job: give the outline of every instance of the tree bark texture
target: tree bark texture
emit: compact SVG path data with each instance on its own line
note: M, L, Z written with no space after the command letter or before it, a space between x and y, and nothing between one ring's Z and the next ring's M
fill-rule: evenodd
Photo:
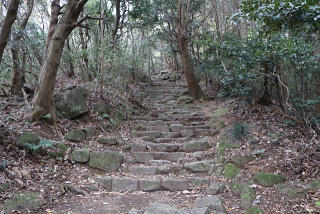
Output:
M204 94L199 85L194 73L194 68L192 63L191 60L188 48L188 39L186 33L187 35L188 29L188 21L187 19L185 6L183 2L183 0L178 0L178 15L177 19L178 35L178 44L183 68L185 77L186 78L188 87L193 98L198 99L204 98Z
M34 0L28 0L27 3L27 10L19 27L19 31L14 35L14 43L12 47L11 46L11 51L13 63L14 76L13 77L11 87L11 94L15 95L22 96L22 89L24 85L25 81L25 63L21 63L19 59L19 58L20 49L22 49L23 58L25 58L26 53L26 49L25 49L23 44L20 44L21 38L22 38L24 34L23 32L25 29L32 12L34 4Z
M50 42L54 33L56 26L58 22L58 17L60 13L61 8L60 5L60 0L52 0L51 5L51 11L50 20L49 29L46 42L46 56L47 54L48 48L50 44Z
M33 101L33 109L30 116L32 121L39 120L43 115L51 114L50 122L55 122L56 118L55 114L54 101L53 97L56 78L57 73L65 41L68 37L74 28L80 24L77 20L87 0L69 0L66 6L66 10L61 19L57 25L55 29L51 40L50 41L44 63L42 67L39 79L39 89L36 94Z
M11 0L9 4L7 12L3 25L1 29L0 36L0 64L1 64L4 51L8 41L12 26L17 17L17 13L20 1L18 0ZM1 73L1 69L0 71Z

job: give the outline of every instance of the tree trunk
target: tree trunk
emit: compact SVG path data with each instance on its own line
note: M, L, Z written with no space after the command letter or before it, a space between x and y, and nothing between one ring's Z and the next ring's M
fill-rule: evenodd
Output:
M113 47L116 43L116 38L119 27L121 15L120 12L120 0L116 0L115 4L116 8L116 18L113 31L112 32L112 45Z
M187 19L185 6L183 2L183 0L178 0L178 15L177 19L178 33L178 44L181 57L184 74L186 78L188 87L193 98L198 99L204 98L204 94L200 87L198 82L195 77L193 64L192 64L188 48L188 40L186 36L186 35L188 31L188 21Z
M46 56L47 54L48 48L50 44L50 42L54 33L56 26L58 22L58 17L60 13L61 8L60 5L60 0L52 0L51 5L51 13L50 20L49 29L46 42Z
M67 43L67 47L69 52L68 56L69 64L69 69L67 73L67 74L69 78L73 78L75 77L75 73L74 68L72 57L72 53L70 45L70 37L69 37L66 42Z
M63 15L56 27L48 48L44 63L42 67L39 79L39 89L35 95L33 103L34 103L32 112L31 113L31 120L34 121L39 120L43 116L49 114L50 118L49 122L55 122L56 118L55 112L53 95L57 72L61 57L65 41L68 37L74 28L81 24L77 22L78 17L84 6L87 0L69 0L66 6L66 10Z
M17 11L19 6L20 1L18 0L11 0L9 4L6 16L1 30L0 37L0 64L1 64L4 51L8 41L9 36L11 32L11 28L13 24L16 19L17 15ZM0 71L1 73L1 69Z
M19 96L22 96L22 89L24 85L25 81L25 63L20 63L19 58L20 47L24 48L25 49L23 44L19 44L19 42L23 36L23 32L25 29L32 12L34 4L34 0L28 0L27 3L28 8L21 23L19 27L19 32L16 33L13 40L15 41L11 49L13 64L14 75L12 80L11 89L11 94ZM26 52L26 50L23 50L23 58L25 58Z

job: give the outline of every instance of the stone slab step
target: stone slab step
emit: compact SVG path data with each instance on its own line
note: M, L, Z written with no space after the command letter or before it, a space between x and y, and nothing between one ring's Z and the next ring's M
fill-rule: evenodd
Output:
M181 158L183 158L187 155L183 152L170 152L172 153L166 152L131 152L131 156L139 163L146 163L150 161L151 160L166 160L174 162L176 162Z
M117 192L121 192L142 191L146 192L153 191L178 191L191 190L197 187L202 186L209 186L212 180L205 178L198 177L178 178L174 177L164 178L145 178L119 177L115 177L105 176L107 177L102 177L98 179L99 186L108 191Z

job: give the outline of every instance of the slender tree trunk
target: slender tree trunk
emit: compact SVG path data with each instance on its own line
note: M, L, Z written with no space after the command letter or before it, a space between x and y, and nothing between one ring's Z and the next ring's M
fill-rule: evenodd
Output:
M320 69L318 69L315 73L313 78L314 82L315 92L316 98L320 103ZM317 35L317 43L315 51L315 54L320 55L320 35L318 32ZM316 108L315 112L319 114L320 114L320 104L319 102L316 106ZM318 59L318 63L320 64L320 59Z
M104 31L105 27L104 18L105 14L104 13L104 0L100 0L100 16L104 19L100 21L100 56L100 72L99 70L100 78L100 94L101 96L103 92L104 78L104 71L105 67L104 58Z
M218 9L218 3L217 1L219 0L213 0L215 1L214 4L214 11L215 23L216 27L217 37L220 42L221 39L221 34L220 21Z
M65 41L68 37L74 28L79 25L77 21L78 17L84 6L87 0L69 0L66 6L66 9L61 19L57 25L51 40L50 41L44 63L42 67L39 79L39 89L36 94L34 98L33 104L33 109L30 116L32 121L38 120L43 116L49 114L50 116L50 122L55 122L56 118L55 112L53 95L57 72L61 57Z
M188 87L193 98L198 99L204 98L204 94L200 87L198 82L194 74L194 68L192 63L191 60L188 48L188 40L186 37L186 35L188 31L188 21L187 19L185 6L183 2L183 0L178 0L178 14L177 18L178 34L178 44L181 57L184 74L186 78Z
M7 12L3 25L1 29L0 36L0 64L1 64L4 51L8 41L10 33L11 33L11 28L15 20L16 20L17 14L18 9L20 1L18 0L11 0L9 4ZM1 73L1 69L0 71Z
M51 13L50 20L49 29L46 42L46 56L47 54L48 48L53 35L57 24L58 22L58 17L60 13L61 8L60 5L60 0L52 0L51 3Z
M23 58L25 58L26 52L24 45L25 44L19 44L20 41L24 34L23 32L25 29L32 12L34 4L34 0L28 0L27 3L28 8L21 23L19 27L19 32L18 32L14 35L14 39L13 39L15 42L11 48L11 49L13 64L14 75L12 80L11 89L11 94L15 95L22 96L22 89L24 85L25 81L25 63L20 63L19 56L20 49L22 46L23 52L22 50Z
M120 0L116 0L115 4L116 8L116 18L113 31L112 32L112 45L114 46L116 43L116 38L119 27L121 15L120 12Z
M73 78L75 77L75 73L74 68L72 57L72 53L70 45L70 37L69 37L66 42L67 42L67 46L69 53L68 60L69 58L69 69L67 73L67 74L69 78Z

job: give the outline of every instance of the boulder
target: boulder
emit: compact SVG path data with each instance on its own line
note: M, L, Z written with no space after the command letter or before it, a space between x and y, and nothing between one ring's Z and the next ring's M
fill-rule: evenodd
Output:
M74 150L71 155L71 159L76 162L81 163L87 163L89 160L90 155L90 151L87 149L76 149L78 150Z
M93 126L89 126L85 128L86 137L89 138L91 138L97 136L99 134L99 130L95 127Z
M225 208L223 204L221 199L219 197L215 196L207 196L207 197L200 199L197 201L196 202L196 207L202 208L203 207L207 207L211 209L216 212L218 212L227 213Z
M39 136L33 133L30 133L26 132L21 135L18 141L17 146L21 148L26 149L30 151L33 150L30 148L38 146L41 140Z
M179 105L180 104L186 104L193 103L193 101L194 101L192 97L184 95L182 96L180 96L177 101Z
M235 165L240 168L245 167L243 166L249 163L249 162L253 160L253 157L245 155L241 155L235 154L237 155L233 155L231 158L231 162Z
M6 213L11 213L11 211L16 210L22 211L25 210L30 210L34 209L39 208L45 203L45 201L41 195L39 193L26 191L22 191L22 192L15 194L12 199L10 199L6 201L3 208L5 214Z
M90 157L89 166L95 168L103 170L107 172L116 172L120 167L123 161L123 156L121 153L114 151L104 151L106 152L93 151L92 153L91 151Z
M264 211L261 209L257 207L253 207L249 209L248 209L245 214L264 214Z
M56 94L54 98L55 100L56 114L59 118L76 119L82 116L87 113L89 109L86 102L87 96L87 94L85 88L81 87L76 87L74 88L65 90L64 93L60 94Z
M99 113L100 115L104 114L108 114L110 113L109 106L108 108L107 104L103 103L97 103L93 105L93 111Z
M85 132L82 130L74 130L69 132L65 135L65 139L73 142L80 142L85 140L86 136Z

